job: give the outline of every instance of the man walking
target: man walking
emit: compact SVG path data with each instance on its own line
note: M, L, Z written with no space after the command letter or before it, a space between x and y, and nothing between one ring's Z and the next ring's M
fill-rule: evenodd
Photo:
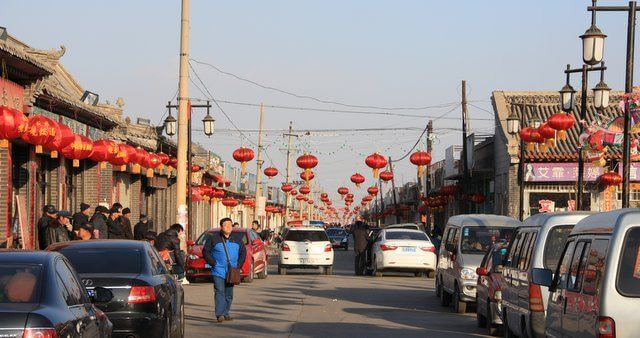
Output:
M246 250L244 244L231 237L233 221L229 218L224 218L220 220L220 232L212 234L207 240L203 250L203 256L206 261L212 268L212 272L214 284L215 304L215 314L218 322L229 321L234 320L229 314L233 298L233 284L226 283L226 278L230 268L238 268L242 266L246 257Z
M355 223L353 232L354 248L356 254L355 259L355 264L354 266L356 275L364 275L365 268L366 254L367 245L369 241L368 229L365 223L359 218Z

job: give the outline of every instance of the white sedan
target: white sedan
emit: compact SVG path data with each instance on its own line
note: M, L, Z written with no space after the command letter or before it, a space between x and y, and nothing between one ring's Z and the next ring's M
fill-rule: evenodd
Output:
M401 229L383 229L378 235L373 245L372 251L373 255L372 264L373 274L377 277L381 277L384 271L412 272L417 276L423 276L426 272L429 278L433 278L435 273L436 263L435 247L425 233L419 230Z
M324 229L320 227L293 227L288 229L280 246L280 251L278 269L279 274L285 275L288 269L295 268L311 268L315 269L319 268L323 269L324 274L331 275L333 270L332 265L333 265L334 255L332 245L328 236Z

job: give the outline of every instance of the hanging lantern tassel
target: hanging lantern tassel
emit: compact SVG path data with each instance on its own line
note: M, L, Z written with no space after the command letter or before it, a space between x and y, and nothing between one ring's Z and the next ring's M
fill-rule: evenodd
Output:
M379 169L377 168L373 168L373 175L374 179L378 179L379 175Z
M120 167L120 171L126 171L127 167L126 165L121 165Z
M80 161L77 159L73 159L72 164L72 166L76 168L80 166Z
M106 169L107 165L107 162L103 162L105 161L101 162L100 163L100 169Z
M527 142L526 146L526 150L529 151L534 151L535 149L535 143L533 142Z
M423 177L424 173L424 166L420 165L418 166L417 167L417 172L419 177Z
M545 142L548 148L552 148L556 146L555 138L549 138L548 140L547 138Z
M241 162L241 175L244 176L246 172L246 162Z
M0 148L8 148L9 142L7 139L4 139L0 140Z
M305 182L307 183L307 187L309 184L309 179L311 176L311 168L305 168L304 173L305 171Z
M50 157L54 159L57 158L58 158L58 151L54 150L50 152Z
M35 148L35 153L40 154L44 151L43 150L42 145L36 145Z
M154 177L154 170L150 168L148 168L146 172L146 177L150 178Z
M544 143L540 143L538 146L538 148L541 152L545 153L548 152L548 147L545 141Z
M557 133L557 139L560 140L566 140L567 136L567 134L566 130L558 130Z
M132 168L132 172L136 174L140 173L140 165L138 164L134 164Z

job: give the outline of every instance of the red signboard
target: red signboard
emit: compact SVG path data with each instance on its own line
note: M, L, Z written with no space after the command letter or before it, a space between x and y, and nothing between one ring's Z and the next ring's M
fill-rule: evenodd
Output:
M9 107L23 111L24 101L24 88L21 86L6 79L0 78L0 105Z

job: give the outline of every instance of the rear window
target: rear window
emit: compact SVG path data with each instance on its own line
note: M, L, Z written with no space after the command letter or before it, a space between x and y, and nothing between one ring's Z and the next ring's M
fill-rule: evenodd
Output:
M389 231L391 232L386 232L386 236L385 234L387 240L419 240L428 241L426 234L418 232L402 231Z
M291 230L287 232L287 233L284 239L286 241L294 241L299 242L308 241L315 242L326 241L330 241L325 231L315 231L295 230Z
M39 298L39 291L41 287L40 283L41 267L39 266L4 264L0 264L0 304L7 303L37 303Z
M492 245L499 241L503 240L510 241L515 229L511 228L497 227L471 226L473 227L462 227L462 241L461 239L462 248L461 252L464 254L485 254L490 249Z
M235 241L240 242L241 242L246 245L248 244L248 240L245 232L232 232L231 236ZM212 233L206 232L208 233L204 233L196 240L196 245L204 245L209 237L209 236L216 235L214 236L219 236L219 231L217 231Z
M543 256L544 267L553 271L555 271L561 255L562 251L565 246L567 239L574 225L563 225L554 227L548 233Z
M640 227L636 227L628 231L624 242L618 270L617 280L616 284L619 292L623 295L629 297L640 297Z
M108 249L64 249L59 251L68 259L79 274L89 274L93 273L112 274L137 274L141 273L142 267L142 253L138 250Z
M327 229L326 231L329 236L345 236L346 234L346 232L342 229Z

